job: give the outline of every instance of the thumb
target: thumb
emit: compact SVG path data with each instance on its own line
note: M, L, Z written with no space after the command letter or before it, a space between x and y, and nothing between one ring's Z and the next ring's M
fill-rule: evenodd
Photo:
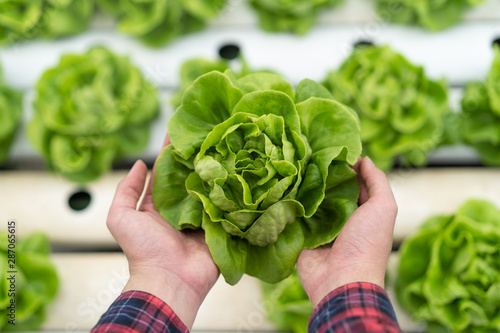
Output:
M143 161L138 160L124 179L119 183L110 210L110 214L112 217L114 212L124 210L136 210L138 202L143 192L147 176L147 167Z

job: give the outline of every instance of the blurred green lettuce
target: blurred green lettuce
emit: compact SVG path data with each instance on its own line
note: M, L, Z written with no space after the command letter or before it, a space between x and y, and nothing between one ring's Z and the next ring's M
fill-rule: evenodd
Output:
M258 13L260 20L260 25L263 30L270 32L293 32L300 35L306 34L315 24L318 16L321 11L335 6L343 2L343 0L248 0L251 5Z
M324 87L312 80L303 80L296 89L279 75L268 73L249 74L239 79L229 71L222 73L214 71L200 77L186 90L181 105L170 119L167 129L172 143L163 150L157 162L153 190L153 200L156 208L167 221L179 230L204 228L207 245L226 282L233 285L246 273L270 283L278 282L292 273L299 253L304 248L314 248L333 241L351 213L356 209L359 190L356 174L350 167L361 153L360 124L355 112L335 101Z
M291 331L297 333L307 333L309 316L313 313L313 308L308 296L303 288L299 277L296 270L291 275L282 281L275 284L261 283L263 303L267 315L267 319L279 329L285 331Z
M118 56L103 47L94 47L84 54L71 54L63 56L57 66L46 71L37 84L36 89L37 94L34 104L35 112L28 129L32 144L42 153L51 169L70 180L77 182L90 182L110 169L114 160L125 155L141 152L148 143L150 124L158 114L159 106L156 89L142 76L138 68L132 65L127 57Z
M83 32L87 27L94 11L94 0L5 0L0 2L0 44L10 44L17 41L28 40L41 37L49 39L77 34Z
M2 69L0 65L0 165L7 159L8 153L16 131L22 119L22 93L6 86L2 80Z
M28 331L37 330L45 320L47 315L47 308L57 293L59 281L55 267L50 258L50 246L48 238L44 234L35 233L25 238L17 239L15 250L15 263L9 262L8 251L9 240L6 233L0 231L0 276L1 280L0 305L0 331ZM15 314L16 318L14 326L8 323L10 312L8 308L12 299L7 292L10 288L10 283L8 279L11 275L10 270L15 270L15 297L16 303ZM14 264L14 269L11 268L10 264Z
M119 30L126 34L139 38L146 44L150 46L157 47L163 46L177 37L185 34L203 29L209 20L215 18L226 4L226 0L97 0L97 4L106 12L110 13L118 17L118 26Z
M405 240L401 247L396 290L399 302L414 320L427 322L429 332L500 332L500 210L490 203L480 200L470 200L461 206L454 215L446 216L435 216L426 221L416 233Z
M387 170L392 168L397 158L401 158L403 163L417 166L426 165L429 153L445 139L445 120L449 120L450 108L448 104L447 85L443 80L438 82L427 79L423 68L412 64L404 57L387 46L359 46L354 49L352 53L337 70L329 74L324 84L337 100L353 108L360 116L364 154L369 156L380 169Z
M421 26L429 30L434 31L443 30L452 26L460 21L466 11L484 1L485 0L420 0L416 1L412 0L377 0L377 10L380 16L385 20L397 23L416 25Z
M474 147L480 154L483 162L488 165L496 166L500 165L500 47L496 46L494 47L495 56L488 76L486 82L472 82L468 84L462 101L462 120L461 131L463 139L466 143Z

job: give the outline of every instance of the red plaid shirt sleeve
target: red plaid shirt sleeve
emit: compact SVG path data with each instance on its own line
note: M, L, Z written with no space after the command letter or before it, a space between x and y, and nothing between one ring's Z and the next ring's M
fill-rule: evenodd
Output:
M386 292L380 287L370 283L351 283L336 289L329 294L318 304L309 321L308 332L320 333L333 332L391 332L401 332L392 305Z
M187 328L167 304L155 296L145 292L137 291L128 291L119 296L104 315L100 319L96 326L92 329L91 333L100 333L104 332L121 333L138 333L142 332L159 333L189 333Z

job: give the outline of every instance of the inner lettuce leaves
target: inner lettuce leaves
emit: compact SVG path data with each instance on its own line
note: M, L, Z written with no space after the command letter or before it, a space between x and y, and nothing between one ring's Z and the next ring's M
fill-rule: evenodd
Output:
M2 80L2 69L0 65L0 165L6 161L10 147L14 138L16 130L17 130L22 119L22 93L7 86Z
M354 109L360 116L364 154L369 156L379 168L387 171L393 167L395 162L399 157L404 165L422 166L427 163L429 153L447 139L446 123L453 120L448 102L447 85L443 80L436 82L427 78L423 68L412 64L400 54L392 50L387 46L359 46L354 49L352 53L343 63L338 70L330 73L324 83L336 99Z
M18 41L29 40L36 38L44 38L51 39L59 37L74 35L83 32L87 28L94 11L94 0L5 0L0 2L0 45L11 44Z
M216 17L226 4L227 0L97 0L97 4L103 11L115 15L118 19L118 27L121 32L139 38L146 44L153 47L160 47L170 42L181 35L201 30L205 27L207 21Z
M335 6L341 4L344 0L247 0L250 4L257 12L259 16L261 29L270 32L293 32L299 35L303 35L309 32L315 24L318 16L321 11Z
M427 322L429 332L500 332L500 210L490 203L482 200L469 200L460 207L455 214L448 216L435 216L426 221L417 232L404 241L400 249L398 275L395 286L399 302L414 320Z
M8 308L11 302L11 298L7 292L10 288L9 273L12 262L8 262L8 235L4 232L0 232L0 276L1 280L0 295L0 331L33 331L38 329L47 318L47 308L54 298L58 289L59 281L55 267L50 258L50 245L48 239L44 234L36 233L24 238L16 239L15 258L15 294L16 305L15 310L15 326L8 323L10 312Z
M462 113L461 132L464 141L475 148L481 156L483 163L487 165L496 166L500 166L500 47L495 46L494 50L495 54L493 62L488 76L486 82L472 82L468 84L462 101Z
M250 68L244 58L240 54L235 64L235 60L232 61L224 59L220 59L213 61L202 58L195 58L185 61L181 67L180 74L181 83L180 87L171 100L171 104L177 108L182 102L182 98L185 92L193 83L197 78L212 71L224 72L229 69L231 69L236 77L240 78L252 73L259 72L272 72L267 70L256 71ZM238 70L235 69L236 66L240 66Z
M261 283L262 299L263 305L267 315L267 319L279 329L285 331L291 331L297 333L307 333L309 316L312 316L313 308L307 294L303 288L299 277L295 269L292 274L281 282L275 284Z
M359 191L356 174L351 168L362 151L359 120L355 112L334 100L324 87L311 80L303 80L296 89L279 75L268 73L254 73L238 79L229 71L222 73L214 71L200 77L186 90L181 104L168 123L168 131L171 142L162 152L157 162L153 190L153 200L156 208L167 221L179 230L204 228L205 238L214 260L227 282L232 285L236 284L245 272L271 284L281 281L292 273L299 253L304 248L314 248L332 241L357 206Z
M57 66L46 71L36 85L36 98L34 102L34 114L27 130L32 143L44 156L50 169L72 181L79 182L88 182L94 180L110 169L114 160L124 156L140 152L145 148L149 140L150 124L158 114L159 104L155 87L147 81L127 57L119 56L102 47L94 47L84 54L72 54L64 55Z
M376 0L378 13L383 19L391 22L414 25L420 26L432 31L439 31L450 27L461 21L464 13L468 10L484 1L485 0L421 0L417 1L411 0Z

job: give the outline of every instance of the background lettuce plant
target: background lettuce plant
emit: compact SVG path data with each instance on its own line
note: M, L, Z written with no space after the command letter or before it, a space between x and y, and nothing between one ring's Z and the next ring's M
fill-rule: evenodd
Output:
M428 332L500 332L500 211L490 203L479 200L471 200L463 204L452 216L435 216L424 223L418 231L404 242L400 250L400 257L396 289L399 302L415 320L428 322Z
M0 44L9 44L20 40L24 40L42 37L43 38L53 38L77 34L83 32L87 27L94 10L94 0L5 0L0 2Z
M302 286L301 282L296 270L291 275L282 281L274 284L261 283L263 304L267 314L267 319L279 329L285 331L292 331L296 333L307 333L309 316L312 316L313 308L309 299L305 291Z
M1 332L14 330L19 331L29 331L38 329L45 320L47 312L47 307L54 298L57 292L59 283L56 270L50 258L50 245L46 235L39 233L35 233L25 238L21 238L17 241L15 250L16 254L15 268L16 272L16 326L8 324L9 317L7 316L9 312L8 307L11 299L8 295L7 290L10 289L10 282L6 279L11 276L7 271L11 270L8 261L8 238L6 233L0 231L0 276L2 283L0 298L0 328Z
M364 154L370 156L377 166L384 170L390 170L397 158L401 158L403 163L418 166L426 164L428 153L444 140L445 128L445 119L451 112L448 103L447 86L444 81L435 82L428 79L422 67L415 66L402 56L386 46L358 46L337 70L329 74L324 84L333 94L336 99L354 109L360 116Z
M429 30L436 31L445 29L459 22L462 18L464 12L485 0L421 0L417 1L409 0L377 0L377 10L382 18L391 22L415 25L421 26Z
M151 46L158 47L164 45L180 35L200 30L204 28L207 21L216 17L226 3L226 0L97 0L98 5L106 12L116 15L119 21L118 26L119 30L126 34L139 38L145 43Z
M304 248L314 248L332 241L336 236L350 214L357 208L358 186L356 174L350 167L361 153L360 127L356 113L334 100L325 88L311 80L303 80L295 90L291 84L276 74L266 73L251 74L238 79L229 71L225 74L215 71L199 77L185 93L181 105L169 121L168 128L171 144L163 150L157 162L153 191L153 200L156 208L169 223L179 230L204 228L206 241L216 264L229 284L236 284L244 272L270 283L278 282L292 273L299 253Z
M259 16L261 29L270 32L293 32L300 35L306 34L315 24L319 13L323 10L339 4L344 0L248 0L251 5L257 12Z
M496 46L494 47L495 56L487 79L485 83L477 82L472 82L467 85L462 104L462 120L461 131L463 139L466 143L474 147L480 154L483 162L488 165L500 165L500 47Z
M35 113L29 125L29 136L33 145L42 153L51 169L73 181L80 182L87 182L95 179L110 169L114 160L125 155L140 152L148 144L150 124L158 113L159 105L155 88L143 78L138 68L132 65L127 57L118 56L104 48L96 47L83 54L71 54L63 56L57 66L46 71L37 84L36 89L37 94L34 104Z
M16 131L22 119L22 93L8 87L2 82L2 69L0 65L0 164L2 164L7 158L8 153Z

